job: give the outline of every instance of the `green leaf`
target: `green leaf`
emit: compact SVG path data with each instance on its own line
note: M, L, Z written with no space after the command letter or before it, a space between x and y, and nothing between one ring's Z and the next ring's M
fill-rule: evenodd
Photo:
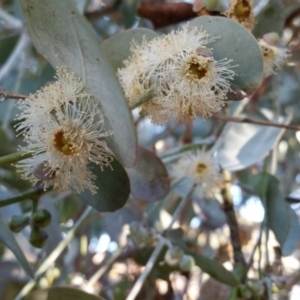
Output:
M35 291L26 297L25 300L104 300L104 299L96 295L90 294L78 289L72 287L68 287L64 286L66 287L52 287L48 289Z
M286 130L284 129L263 126L259 125L242 123L243 124L229 123L224 127L223 134L223 142L218 153L218 160L223 169L231 171L235 171L244 169L263 159L276 144ZM283 123L289 123L288 117Z
M124 25L128 28L132 27L137 20L137 8L140 1L141 0L122 0L120 1L122 4L120 8L122 10L124 21Z
M124 31L104 41L100 44L100 48L103 52L109 59L111 62L113 68L116 72L120 68L124 67L123 61L127 59L130 56L131 52L130 50L133 42L138 45L142 43L143 39L145 38L149 41L159 36L153 31L145 28L135 28L128 30Z
M112 170L110 167L106 167L103 171L97 166L93 164L93 169L90 170L96 175L96 179L95 184L97 185L98 189L96 194L92 195L90 191L86 191L79 195L79 198L84 202L101 212L112 212L117 210L121 208L125 205L130 193L130 184L128 176L125 170L119 162L115 159L111 164Z
M285 241L281 248L281 251L283 256L287 256L291 255L296 248L298 243L300 239L300 227L298 217L294 210L288 206L287 205L289 225L289 230Z
M198 254L191 250L182 243L181 240L175 240L177 239L173 240L172 239L172 243L177 245L183 249L185 254L191 255L195 260L196 265L204 272L208 274L215 279L223 283L233 287L238 285L238 281L234 274L226 269L219 263L200 254Z
M285 203L285 199L279 189L279 183L276 177L269 175L269 183L267 191L267 204L266 208L269 228L273 231L280 245L283 246L285 241L286 241L289 229L289 217L287 208Z
M196 265L204 272L208 274L212 277L220 282L221 282L230 286L236 286L238 285L238 281L232 272L231 272L226 269L219 263L202 255L198 254L196 254L192 251L188 250L185 246L183 249L185 253L191 255L195 260Z
M132 195L136 198L147 202L151 202L158 201L162 199L166 196L170 189L170 180L166 169L164 165L160 159L152 152L144 148L140 147L138 149L138 159L136 165L132 168L126 170L128 174L130 179L131 191Z
M226 269L220 264L217 262L202 255L198 254L195 255L193 252L189 251L189 254L193 256L195 260L196 265L204 272L208 274L215 279L221 282L230 286L237 286L238 282L235 276L231 272Z
M228 18L207 16L203 16L194 19L190 22L190 26L195 26L208 32L211 37L216 37L219 39L207 46L213 48L213 55L216 60L220 60L226 58L232 60L231 65L237 65L234 69L236 75L233 81L233 84L246 91L252 91L260 85L263 73L263 61L260 48L257 42L251 33L238 23Z
M87 91L92 94L99 103L107 120L108 126L113 131L113 135L107 138L107 144L123 165L129 167L134 165L136 158L136 135L131 113L128 108L124 95L117 79L107 59L100 49L97 38L90 25L77 10L74 1L68 0L63 1L59 0L43 1L37 0L20 0L26 26L32 39L34 45L39 52L44 55L53 67L65 66L72 71L79 75L85 82Z
M280 36L282 32L284 27L285 19L284 6L281 1L282 0L269 0L268 4L262 11L255 19L255 26L252 32L257 38L261 37L265 34L272 32L277 32Z
M265 209L268 227L274 232L275 236L281 247L283 246L287 239L289 233L290 223L289 219L290 215L283 196L279 188L279 183L276 177L270 174L266 173L262 173L254 176L253 181L253 187L256 194L260 197Z
M30 266L26 258L16 240L12 232L10 231L0 215L0 242L3 242L14 254L28 275L33 278L33 274Z

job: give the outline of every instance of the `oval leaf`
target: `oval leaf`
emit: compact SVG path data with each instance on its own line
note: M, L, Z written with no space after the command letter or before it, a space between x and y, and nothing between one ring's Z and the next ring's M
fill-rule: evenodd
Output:
M284 27L285 20L284 5L283 5L281 0L269 0L267 5L266 6L258 15L255 19L255 26L252 32L255 36L259 38L263 36L265 34L272 32L277 32L280 36L282 32Z
M223 130L223 142L218 152L218 160L222 168L231 171L235 171L244 169L263 159L273 147L281 137L285 131L284 129L263 126L259 125L242 123L243 124L228 123ZM284 123L289 123L286 119Z
M48 289L35 291L26 297L25 300L59 300L57 299L64 300L104 300L104 299L96 295L90 294L78 289L71 287L53 287Z
M296 248L300 239L300 227L298 217L294 210L288 206L287 207L289 218L289 230L285 241L283 245L282 246L281 251L283 256L287 256L291 255Z
M194 19L190 23L191 26L195 26L201 29L201 28L207 31L211 37L216 37L219 39L207 46L213 48L213 55L216 60L220 60L226 58L232 60L231 65L238 65L233 69L236 74L233 83L241 89L247 91L251 91L260 85L263 73L263 60L260 48L257 42L251 33L238 23L227 18L221 17L202 16Z
M176 240L171 241L183 249L185 254L188 254L192 256L195 260L196 265L204 272L208 274L213 278L221 282L230 286L236 286L238 285L238 281L234 274L226 269L219 263L200 254L198 254L190 250L180 241Z
M170 189L170 180L166 169L164 165L160 159L152 152L144 148L140 147L138 149L138 159L136 165L132 168L126 170L128 174L130 179L131 192L134 197L140 200L148 202L152 202L157 201L162 199L166 196Z
M286 207L285 199L281 192L279 188L279 183L276 177L267 173L262 173L253 177L253 188L256 193L261 199L264 206L267 219L267 223L269 228L274 232L275 236L281 247L284 245L288 237L290 228L290 217L287 206Z
M110 167L106 167L103 171L96 165L90 170L96 175L96 179L95 183L98 188L97 193L93 195L88 190L79 195L80 199L91 206L97 210L101 212L112 212L117 210L124 206L129 196L130 192L130 184L128 176L125 170L119 162L115 159L114 161L110 163L112 170Z
M103 52L109 59L111 62L113 68L116 72L120 68L124 67L123 61L127 59L130 56L131 52L130 50L133 42L138 45L142 43L143 39L145 38L149 41L153 39L158 36L155 32L149 29L143 28L136 28L124 31L104 41L100 44L100 48Z
M74 1L66 0L63 1L59 0L43 1L37 0L20 0L26 26L32 39L34 45L39 52L46 57L53 67L65 66L72 71L79 75L85 82L87 90L92 94L99 103L108 122L108 127L113 130L113 135L107 138L107 144L124 166L130 167L134 165L136 158L136 135L131 113L128 108L124 95L117 79L107 59L100 49L97 38L90 25L77 10Z

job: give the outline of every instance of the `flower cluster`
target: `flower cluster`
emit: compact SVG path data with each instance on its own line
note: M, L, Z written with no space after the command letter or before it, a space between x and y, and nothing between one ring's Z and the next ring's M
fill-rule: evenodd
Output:
M158 124L162 124L170 120L180 121L178 122L193 120L197 115L206 118L219 111L222 107L227 94L230 89L230 80L232 80L235 74L230 65L230 61L226 59L217 61L213 58L211 50L205 47L215 39L210 38L207 32L198 29L188 24L180 29L163 36L156 38L150 41L144 40L141 45L133 45L131 57L124 62L125 67L118 70L119 79L129 103L130 102L152 90L155 94L154 98L143 105L141 112L149 115L153 122Z
M221 185L222 177L219 172L219 168L217 164L215 159L210 151L199 150L197 151L186 155L179 159L177 163L173 167L171 173L175 180L179 180L185 177L188 181L189 186L194 186L194 192L197 196L202 197L212 197L216 189Z
M17 130L23 134L27 146L20 149L33 153L32 157L20 161L17 166L24 179L28 179L34 184L43 179L45 188L52 186L56 189L61 190L71 189L78 193L88 188L94 194L97 188L93 182L94 176L87 166L90 162L94 163L102 169L110 165L113 157L109 152L103 139L112 133L103 129L104 120L97 103L92 96L84 91L84 84L81 79L74 74L69 72L64 68L58 68L57 73L57 81L43 88L25 100L18 102L21 113L17 119L22 121L17 125Z

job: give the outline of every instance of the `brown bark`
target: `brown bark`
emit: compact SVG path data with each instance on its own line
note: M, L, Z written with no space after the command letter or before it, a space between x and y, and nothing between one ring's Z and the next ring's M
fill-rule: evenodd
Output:
M188 20L192 18L197 17L197 13L193 11L193 5L188 3L167 3L160 1L143 1L139 4L137 12L139 16L151 20L155 28L163 27L179 23L180 22Z

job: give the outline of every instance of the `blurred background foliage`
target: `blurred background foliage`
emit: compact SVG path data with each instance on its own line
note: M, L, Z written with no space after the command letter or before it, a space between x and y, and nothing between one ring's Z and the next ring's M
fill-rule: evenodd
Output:
M70 192L60 193L54 192L29 195L27 200L7 206L0 207L0 300L22 299L19 293L30 283L37 291L25 299L57 299L57 295L65 294L66 299L101 299L86 293L93 293L107 299L125 299L147 262L155 246L151 237L151 233L163 232L171 243L182 247L185 253L193 256L196 266L191 270L185 271L177 265L171 267L163 261L167 247L163 248L149 276L136 299L271 299L300 299L300 232L299 224L300 202L300 126L299 102L300 90L299 60L300 40L300 2L291 0L254 0L256 18L253 34L257 39L270 32L279 32L283 44L290 49L291 55L288 63L278 74L264 80L256 90L250 94L248 102L230 102L221 114L262 121L279 122L293 126L289 129L254 125L245 123L227 123L216 116L208 120L197 119L191 124L176 124L171 122L163 126L153 125L148 118L133 110L134 122L140 147L138 164L133 168L126 169L130 179L131 194L125 206L114 212L105 213L94 210L87 212L86 203L96 203L87 196L84 201ZM14 128L17 111L14 99L6 99L5 92L28 95L53 80L54 70L44 57L35 50L24 26L20 3L16 0L0 0L0 156L15 152L23 140L15 134ZM174 193L168 194L169 182L167 171L175 160L188 150L200 147L213 148L219 136L223 138L218 153L219 163L223 169L230 171L230 190L239 226L237 233L245 259L249 263L248 282L236 289L238 274L232 275L234 253L233 242L220 199L193 199L184 206L177 223L178 228L165 231L180 200L182 185L171 186ZM99 0L76 0L77 8L93 26L100 43L125 30L139 27L154 30L159 34L167 33L201 14L195 7L200 3L157 0L119 0L103 2ZM13 166L2 166L0 170L0 201L32 189L30 185L21 179ZM39 231L38 242L44 245L40 250L29 243L32 231L27 225L38 197L38 210L46 209L51 215L51 223ZM128 237L129 226L133 221L146 230L148 241L134 243ZM22 217L20 233L13 233L7 229L7 222L14 216ZM67 285L81 289L83 294L69 290L50 287ZM123 39L124 52L128 51L129 40ZM51 253L58 254L55 259L45 264ZM265 175L262 171L267 168L274 175ZM263 181L267 182L265 191L261 189ZM33 269L35 274L35 280L29 278ZM243 115L234 113L242 107ZM204 12L213 16L217 12ZM103 49L108 57L110 51Z

